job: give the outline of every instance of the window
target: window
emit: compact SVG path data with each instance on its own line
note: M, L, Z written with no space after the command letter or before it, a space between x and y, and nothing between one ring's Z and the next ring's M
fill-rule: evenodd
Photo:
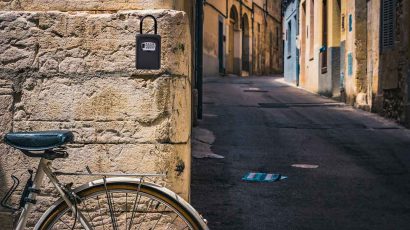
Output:
M348 76L352 76L353 74L353 58L352 53L349 53L348 56Z
M288 58L292 57L291 56L292 48L291 50L292 46L291 48L292 42L292 23L291 19L288 23L287 41L287 45L288 51L287 49L288 54Z
M394 36L395 24L396 4L396 0L382 0L382 4L381 27L381 46L382 50L383 50L394 47L394 42L395 38Z

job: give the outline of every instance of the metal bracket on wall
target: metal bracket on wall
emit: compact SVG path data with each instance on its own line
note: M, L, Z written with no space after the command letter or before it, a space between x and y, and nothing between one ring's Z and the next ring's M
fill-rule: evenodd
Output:
M179 160L176 165L175 171L176 171L178 176L180 176L183 172L185 168L185 165L183 161L181 160Z

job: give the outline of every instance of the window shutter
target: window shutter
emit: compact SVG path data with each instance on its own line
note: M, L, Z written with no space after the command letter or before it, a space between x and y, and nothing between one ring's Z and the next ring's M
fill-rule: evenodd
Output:
M348 56L348 76L352 76L353 74L353 58L352 53L349 53Z
M394 36L395 24L396 4L396 0L382 0L382 14L381 21L382 19L381 26L381 46L382 50L394 47L394 42L395 38Z

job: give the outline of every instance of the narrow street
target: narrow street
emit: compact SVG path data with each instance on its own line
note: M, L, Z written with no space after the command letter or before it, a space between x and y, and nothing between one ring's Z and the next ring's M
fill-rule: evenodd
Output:
M205 158L201 159L193 159L191 196L192 204L208 219L210 228L214 230L223 229L267 230L284 229L409 229L410 207L410 132L402 127L377 115L362 111L282 83L282 78L266 77L243 78L235 77L209 77L204 80L204 115L199 127L213 132L216 138L211 151L225 157L224 159ZM280 173L289 179L270 183L256 183L244 182L240 179L248 172L263 172ZM292 167L295 164L317 165L317 168Z

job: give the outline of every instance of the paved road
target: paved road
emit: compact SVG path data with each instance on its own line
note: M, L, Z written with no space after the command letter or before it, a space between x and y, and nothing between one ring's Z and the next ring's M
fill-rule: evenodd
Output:
M205 97L204 118L199 127L211 130L217 136L212 148L214 153L224 156L224 159L194 159L192 167L192 203L209 221L209 225L213 230L224 229L264 229L268 230L281 229L410 229L410 132L394 123L369 113L338 104L333 101L284 84L277 78L270 77L258 78L216 77L205 79L204 90ZM246 183L241 181L241 177L249 171L277 172L290 177L286 180L272 183ZM320 165L317 169L292 168L292 164L307 164Z

